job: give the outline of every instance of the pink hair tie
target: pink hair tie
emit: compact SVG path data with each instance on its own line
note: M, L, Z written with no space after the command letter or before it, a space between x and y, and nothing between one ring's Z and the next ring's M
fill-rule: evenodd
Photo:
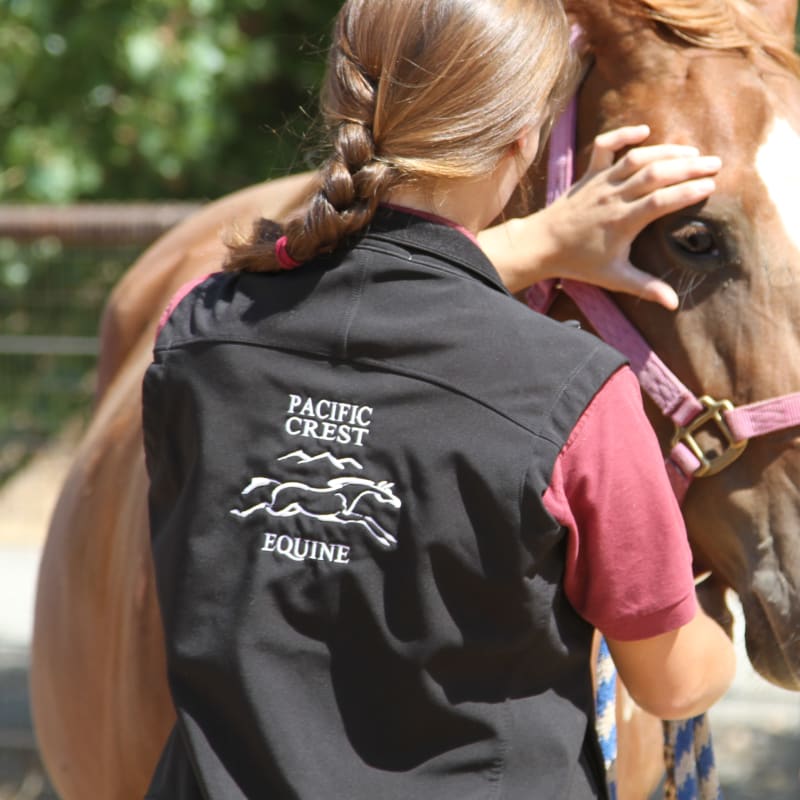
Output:
M302 262L297 261L290 256L287 249L287 237L283 234L275 243L275 254L278 262L281 269L288 270L293 269L301 265Z

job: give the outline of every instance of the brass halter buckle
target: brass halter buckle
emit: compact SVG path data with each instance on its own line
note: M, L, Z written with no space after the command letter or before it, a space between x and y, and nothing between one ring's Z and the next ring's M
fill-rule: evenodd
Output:
M733 410L734 406L730 401L725 399L718 401L707 395L697 398L706 409L685 426L677 426L670 446L674 448L680 441L684 443L700 462L700 466L694 473L695 478L715 475L734 461L742 454L749 440L736 441L728 425L723 416L723 412ZM701 449L694 436L695 432L709 423L715 423L719 431L724 447L721 452L709 456Z

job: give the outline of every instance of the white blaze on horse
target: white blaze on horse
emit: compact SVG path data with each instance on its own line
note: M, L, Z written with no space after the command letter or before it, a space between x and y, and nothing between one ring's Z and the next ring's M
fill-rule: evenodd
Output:
M569 0L566 5L582 26L591 59L578 99L578 146L584 157L595 134L626 124L647 122L654 141L686 142L723 158L715 194L703 205L665 216L642 232L631 253L638 266L672 281L683 297L679 314L620 295L615 302L692 393L728 399L735 406L800 391L800 241L800 207L794 199L800 130L800 72L793 48L796 2L762 0L764 14L743 0ZM37 735L50 776L63 800L142 798L174 717L166 684L163 644L150 557L141 426L140 387L162 309L182 283L220 268L224 253L219 234L233 224L246 227L258 216L281 219L302 203L311 179L302 175L254 186L210 205L153 244L118 284L107 307L103 323L96 409L57 504L41 564L32 655L31 690ZM708 607L723 615L725 589L734 588L743 604L749 658L762 676L785 688L800 689L800 443L794 428L756 438L722 472L693 482L682 504L696 563L713 574L701 590ZM620 723L620 798L643 798L659 773L660 731L654 721L635 713ZM667 453L674 426L650 403L647 411ZM705 453L721 448L718 428L694 432ZM550 313L561 318L580 316L568 298L560 295Z

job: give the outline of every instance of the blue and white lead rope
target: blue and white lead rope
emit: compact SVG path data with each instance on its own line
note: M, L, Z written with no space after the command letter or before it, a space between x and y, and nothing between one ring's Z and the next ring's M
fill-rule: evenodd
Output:
M604 762L610 800L617 800L616 784L617 737L616 716L616 669L610 654L605 638L601 636L596 666L597 682L595 706L596 716L595 725Z
M666 770L665 791L665 800L723 800L714 757L708 716L704 714L687 720L664 722L664 757ZM617 748L616 707L616 671L605 639L601 637L597 660L596 729L605 765L610 800L617 800L616 770Z
M703 714L691 719L664 723L664 748L667 777L665 792L665 800L721 800L722 796L713 750L708 715Z

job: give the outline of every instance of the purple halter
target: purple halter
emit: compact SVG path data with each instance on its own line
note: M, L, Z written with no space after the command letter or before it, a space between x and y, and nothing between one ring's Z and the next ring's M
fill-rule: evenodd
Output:
M527 302L532 309L546 314L559 289L572 299L601 338L627 356L642 388L659 408L676 426L666 464L675 495L682 502L693 478L714 475L739 458L751 438L800 425L800 392L737 407L728 400L716 400L707 395L696 397L662 361L607 293L598 288L570 280L561 282L550 280L535 285L528 291ZM551 203L568 189L573 180L577 100L576 96L556 123L551 134L548 166L547 203ZM721 453L705 453L694 437L699 428L714 424L725 446Z

